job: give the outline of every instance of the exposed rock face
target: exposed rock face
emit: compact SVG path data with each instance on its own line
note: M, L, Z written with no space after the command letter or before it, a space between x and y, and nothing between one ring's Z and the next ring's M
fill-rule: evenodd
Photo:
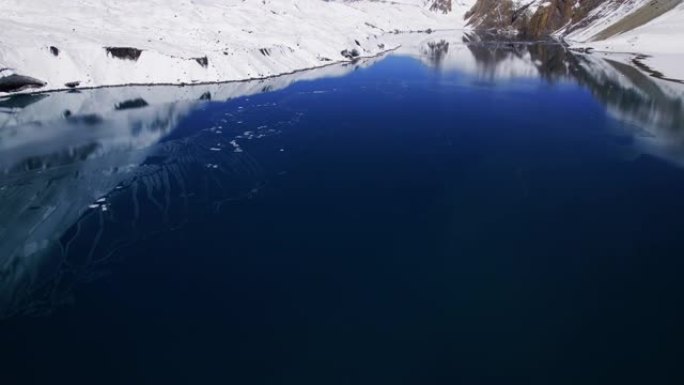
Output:
M517 20L515 4L512 0L478 0L470 11L467 12L465 16L468 21L468 25L478 29L493 29L499 31L512 31L518 29L522 24Z
M671 9L682 1L680 0L652 0L644 2L643 0L477 0L474 6L466 15L468 25L476 29L489 30L495 30L499 32L515 34L528 39L535 39L553 34L564 35L586 27L595 22L610 15L615 12L620 15L625 14L640 8L654 8L660 12L650 12L632 25L631 28L635 28Z
M586 12L590 9L588 5L590 2L570 0L551 0L546 2L547 6L541 5L531 16L523 27L522 32L524 35L535 38L548 35L561 28L573 19L575 11L583 7ZM600 0L597 0L593 3L600 3Z
M341 52L340 54L347 59L352 60L353 60L357 59L360 55L359 51L356 49L348 50L346 49L342 51Z
M24 90L29 89L34 89L43 87L47 84L40 80L27 76L20 75L16 74L10 74L12 75L0 77L0 92L15 92Z
M445 14L451 12L452 10L452 0L434 0L431 6L430 5L430 10L437 12L440 12Z
M142 53L142 50L136 48L128 47L105 47L105 49L109 55L118 59L125 60L137 61L140 57Z
M603 2L612 0L589 0L585 1L573 0L546 0L542 2L535 0L478 0L474 7L470 10L466 16L469 20L469 25L481 29L494 29L499 31L519 34L526 38L537 38L548 35L566 26L584 18L590 11Z

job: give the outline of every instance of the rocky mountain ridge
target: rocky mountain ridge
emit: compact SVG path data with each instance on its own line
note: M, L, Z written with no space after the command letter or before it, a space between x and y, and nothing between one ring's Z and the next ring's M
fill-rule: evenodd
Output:
M561 36L581 35L584 41L602 40L639 27L670 11L682 3L682 0L477 0L471 9L466 13L467 25L474 29L493 30L503 33L516 35L529 39L535 39L550 35Z

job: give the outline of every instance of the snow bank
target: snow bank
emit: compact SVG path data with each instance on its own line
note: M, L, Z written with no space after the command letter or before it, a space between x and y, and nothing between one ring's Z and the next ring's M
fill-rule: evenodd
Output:
M471 4L471 0L454 1L454 10L449 14L429 11L430 2L422 0L404 0L400 2L297 0L284 1L268 0L65 0L0 0L0 69L9 68L15 73L47 82L41 91L75 87L79 88L128 84L169 84L215 82L262 78L352 59L356 56L371 56L395 48L385 43L386 37L394 32L463 28L463 15Z

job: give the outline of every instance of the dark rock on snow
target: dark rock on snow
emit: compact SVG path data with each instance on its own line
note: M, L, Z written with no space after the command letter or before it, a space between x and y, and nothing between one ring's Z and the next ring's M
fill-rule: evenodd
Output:
M194 59L199 65L205 68L207 68L209 63L207 55L203 57Z
M360 54L357 49L348 50L346 49L342 51L341 50L341 55L346 58L352 60L357 58L361 55Z
M118 59L125 60L137 61L142 54L142 50L130 47L105 47L107 53L113 57Z
M440 12L446 14L452 11L452 0L434 0L430 8L431 11Z
M45 87L46 83L40 80L31 77L15 74L3 77L0 77L0 92L16 92L28 89L33 89Z

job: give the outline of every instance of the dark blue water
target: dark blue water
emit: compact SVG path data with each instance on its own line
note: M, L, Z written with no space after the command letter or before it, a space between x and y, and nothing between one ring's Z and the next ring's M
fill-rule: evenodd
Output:
M51 232L44 243L21 244L15 249L40 261L30 265L19 259L3 264L6 296L0 328L0 384L127 384L673 384L682 382L684 302L684 171L678 163L681 116L666 108L671 123L619 118L644 106L665 106L658 96L632 97L629 91L594 82L587 74L573 78L480 76L460 70L438 70L410 57L392 56L342 76L298 83L272 92L194 105L132 164L99 167L94 172L98 181L129 171L90 208L82 207L74 221ZM97 151L82 146L61 157L21 159L21 167L8 167L0 180L5 192L77 163L98 163ZM65 193L50 201L57 208L78 195L64 186ZM50 186L85 175L50 177ZM14 228L29 238L38 225ZM6 193L0 204L7 211L11 201Z

